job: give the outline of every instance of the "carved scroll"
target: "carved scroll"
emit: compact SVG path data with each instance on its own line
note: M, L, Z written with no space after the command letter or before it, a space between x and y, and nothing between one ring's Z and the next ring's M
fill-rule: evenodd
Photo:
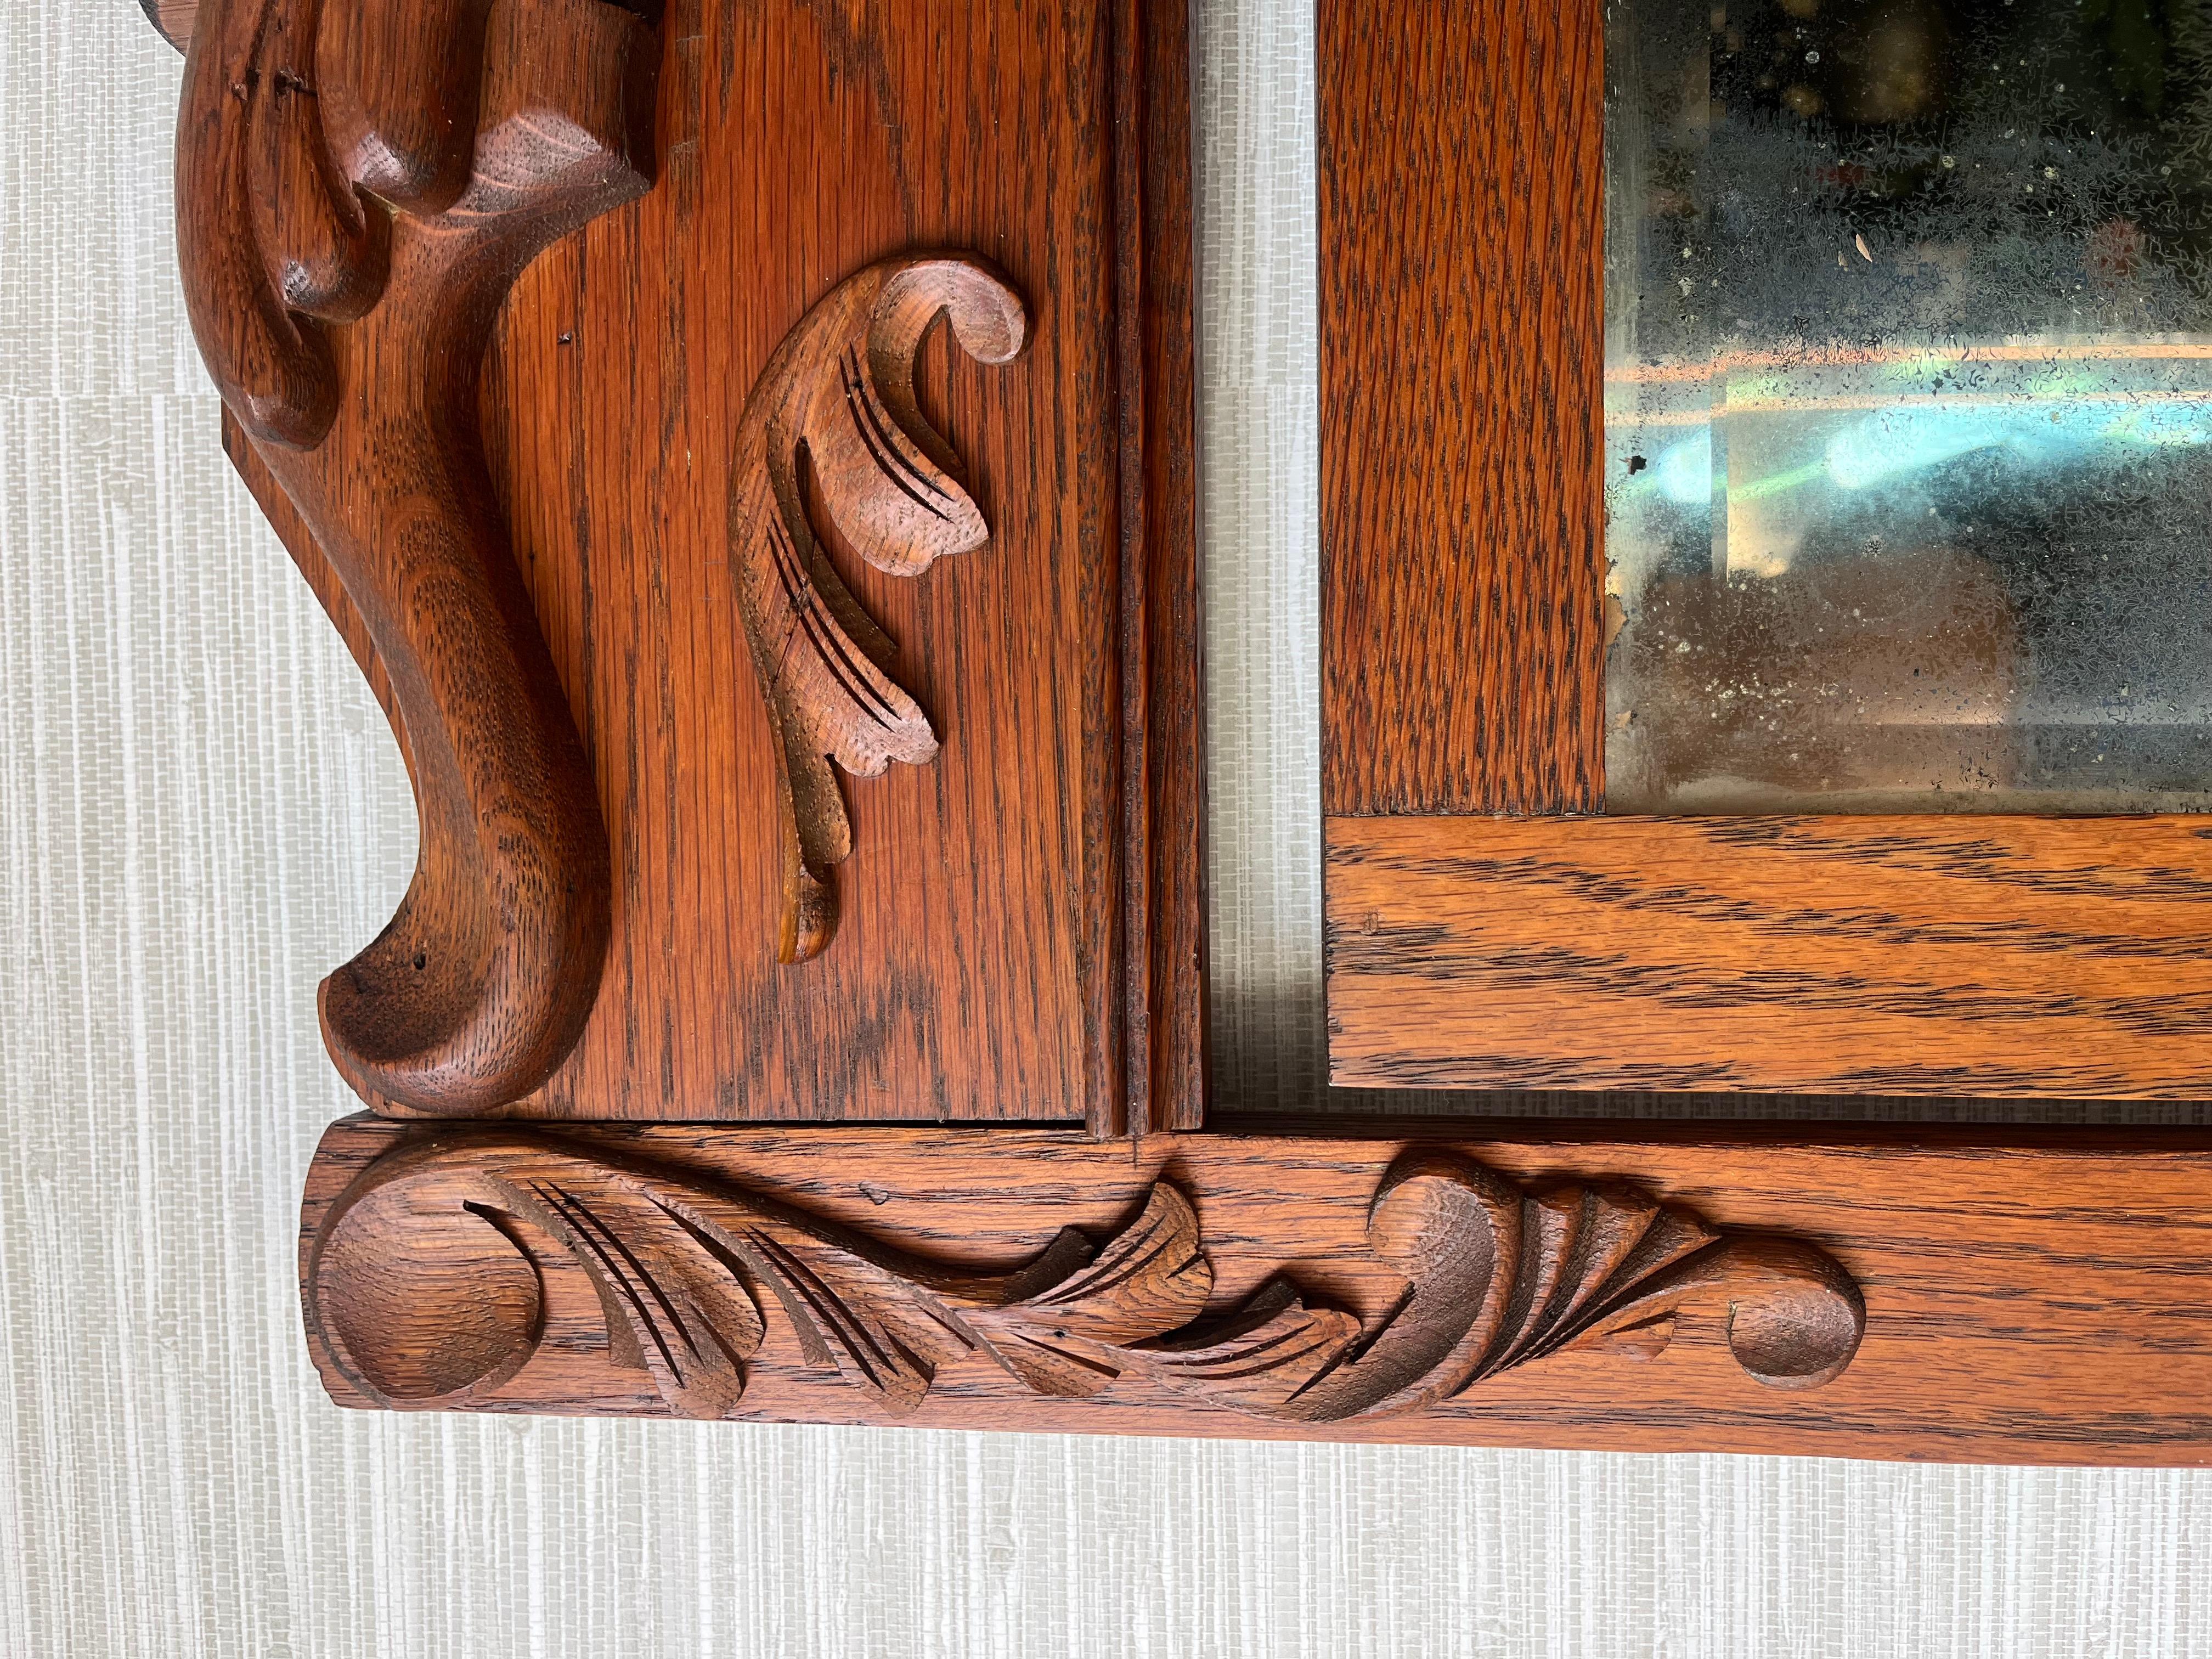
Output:
M775 1200L542 1135L475 1133L416 1140L370 1164L322 1218L302 1279L308 1320L336 1364L369 1399L392 1407L459 1407L486 1401L532 1361L544 1333L544 1275L550 1264L581 1270L597 1293L613 1364L646 1375L669 1413L711 1419L735 1413L774 1318L787 1322L805 1360L893 1414L914 1411L949 1364L981 1356L1038 1395L1081 1398L1116 1388L1194 1398L1253 1416L1317 1423L1413 1412L1451 1400L1492 1376L1571 1349L1602 1348L1646 1358L1665 1349L1683 1312L1707 1306L1723 1312L1729 1352L1751 1377L1776 1389L1818 1387L1849 1366L1865 1325L1858 1288L1834 1260L1792 1240L1723 1235L1694 1215L1622 1185L1570 1185L1528 1191L1464 1157L1409 1152L1388 1173L1369 1210L1369 1248L1406 1285L1395 1304L1371 1322L1301 1294L1292 1270L1236 1307L1207 1317L1215 1282L1194 1203L1172 1182L1153 1184L1133 1219L1099 1245L1068 1230L1016 1272L983 1276L896 1251Z
M140 0L141 8L149 22L161 37L181 53L187 50L195 28L200 0Z
M816 957L833 935L837 913L830 870L851 854L852 828L830 761L857 776L876 776L892 761L926 763L939 747L927 718L889 673L891 644L860 608L824 556L810 514L811 501L859 556L888 574L916 576L939 557L981 547L990 532L963 484L960 459L921 414L914 388L915 357L930 326L944 315L963 349L985 363L1011 362L1024 345L1028 322L1019 298L993 267L969 257L896 258L860 272L816 307L779 349L750 393L738 441L729 520L738 605L750 655L774 728L785 869L777 955L787 963Z
M589 764L518 572L482 457L476 404L481 365L498 306L526 264L556 239L646 189L655 41L631 12L589 0L204 0L191 24L176 164L180 254L194 334L226 402L337 571L389 674L421 815L421 861L404 902L380 938L321 987L326 1046L356 1091L383 1109L444 1115L483 1111L520 1097L546 1079L575 1042L597 994L609 928L609 854Z

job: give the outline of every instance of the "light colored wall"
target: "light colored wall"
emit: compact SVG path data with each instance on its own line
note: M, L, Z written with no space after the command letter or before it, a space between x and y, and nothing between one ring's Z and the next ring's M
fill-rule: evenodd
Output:
M692 1655L1356 1659L1357 1656L2183 1656L2212 1651L2212 1478L2159 1474L1926 1469L1756 1459L1611 1457L343 1414L325 1404L303 1356L291 1283L295 1197L319 1126L349 1106L319 1051L313 984L386 918L409 875L414 836L404 775L366 690L219 456L216 402L189 350L169 249L168 135L179 65L125 0L13 0L0 23L0 1655L6 1659L681 1659ZM1316 1075L1312 787L1262 714L1313 705L1310 22L1290 0L1211 0L1205 27L1208 501L1222 738L1216 795L1235 1027L1255 1066L1274 1040L1284 1090Z

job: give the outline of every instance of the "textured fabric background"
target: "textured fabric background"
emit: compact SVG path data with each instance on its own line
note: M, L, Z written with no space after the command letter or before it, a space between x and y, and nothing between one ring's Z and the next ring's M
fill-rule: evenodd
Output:
M216 404L186 340L171 254L167 149L179 65L125 0L12 0L0 25L0 1654L6 1659L688 1659L688 1656L1350 1658L1364 1656L2176 1656L2212 1653L2212 1477L1919 1468L1750 1459L1654 1459L342 1414L325 1403L304 1359L291 1281L295 1196L319 1126L349 1106L319 1050L313 985L389 915L411 868L414 833L404 775L367 690L219 456ZM1318 1079L1317 851L1313 793L1314 444L1310 3L1212 0L1204 8L1207 525L1212 541L1217 881L1226 1065L1247 1095L1297 1097Z

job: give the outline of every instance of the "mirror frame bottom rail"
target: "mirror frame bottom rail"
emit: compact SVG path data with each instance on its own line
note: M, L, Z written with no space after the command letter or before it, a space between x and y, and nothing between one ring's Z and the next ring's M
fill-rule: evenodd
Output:
M1117 1141L1036 1129L410 1125L361 1115L332 1125L313 1161L301 1218L302 1297L315 1364L332 1399L347 1407L1662 1451L1778 1453L1893 1460L2166 1466L2212 1463L2212 1133L1881 1127L1816 1136L1788 1126L1569 1124L1322 1122Z
M2069 1099L2199 1100L2212 1094L2212 963L2205 917L2212 896L2212 819L2191 816L2075 818L1926 815L1872 817L1498 818L1468 817L1334 817L1325 824L1327 945L1332 1080L1340 1085L1478 1089L1523 1088Z

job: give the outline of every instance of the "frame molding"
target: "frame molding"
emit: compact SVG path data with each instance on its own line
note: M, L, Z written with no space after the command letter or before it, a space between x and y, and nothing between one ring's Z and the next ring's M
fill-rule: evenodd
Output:
M1588 0L1539 7L1318 0L1321 297L1324 910L1331 1079L1339 1085L1443 1090L1653 1089L1950 1097L2190 1100L2212 1096L2211 821L2171 817L1902 815L1606 817L1607 664L1624 612L1607 590L1604 301L1606 7Z
M697 4L672 0L661 29L606 0L365 0L325 31L323 0L149 0L157 26L190 44L178 152L179 237L196 330L227 402L226 446L390 710L423 811L423 866L393 926L323 988L325 1036L342 1073L377 1112L332 1126L310 1168L301 1218L301 1288L311 1349L331 1396L343 1406L2068 1462L2212 1462L2212 1135L1543 1124L1218 1124L1204 1134L1203 868L1190 263L1190 70L1185 0L1109 0L1097 40L1111 127L1086 136L1108 167L1113 349L1083 393L1114 415L1113 576L1090 636L1105 762L1080 802L1085 850L1109 897L1085 964L1089 1129L410 1124L510 1109L567 1054L599 988L613 878L590 769L488 479L479 405L484 350L504 296L538 251L648 185L655 66L672 62L696 101ZM950 501L959 466L908 392L921 334L948 307L960 343L988 362L1012 356L1029 326L1009 285L979 263L907 256L828 285L759 386L761 490L741 478L736 520L806 526L799 435L841 528L895 571L971 544L982 516L939 535L883 490L899 466L835 448L814 417L873 379L919 479ZM819 744L837 720L803 697L779 712L790 824L786 944L799 957L828 940L825 872L849 840ZM1368 775L1333 750L1331 800L1431 801L1433 781ZM787 586L787 615L749 614L754 666L779 686L772 638L814 609ZM866 647L866 617L793 549L846 638ZM1546 763L1526 799L1574 797L1578 773ZM675 188L696 191L696 144L669 147ZM1512 757L1486 750L1468 776L1511 781ZM864 459L860 520L833 505ZM1521 665L1540 688L1565 659L1544 650ZM1332 590L1335 635L1359 617Z
M735 1186L564 1137L520 1130L471 1136L425 1133L383 1152L340 1194L308 1236L301 1280L307 1318L330 1366L379 1406L468 1405L516 1378L549 1339L544 1282L557 1253L588 1279L604 1315L605 1364L647 1373L669 1414L719 1419L737 1413L773 1306L810 1364L895 1415L921 1406L940 1369L981 1354L1037 1395L1088 1399L1120 1382L1153 1400L1176 1394L1255 1417L1313 1423L1395 1416L1443 1403L1518 1367L1588 1347L1650 1358L1665 1352L1683 1309L1723 1306L1728 1351L1750 1377L1774 1389L1820 1388L1848 1368L1866 1325L1859 1288L1831 1256L1791 1240L1725 1236L1694 1213L1618 1183L1520 1187L1478 1162L1439 1150L1407 1149L1384 1170L1367 1208L1365 1252L1407 1283L1405 1293L1376 1321L1304 1291L1290 1263L1240 1304L1213 1311L1214 1272L1194 1202L1171 1176L1144 1188L1135 1218L1097 1243L1067 1227L1026 1265L999 1275L926 1261Z
M1881 1128L1816 1135L1773 1124L1297 1121L1113 1142L1044 1129L422 1127L356 1115L330 1128L311 1168L301 1219L302 1292L312 1351L331 1396L345 1406L1130 1433L2148 1466L2212 1462L2212 1134L2139 1131L2123 1146L2088 1132ZM1582 1272L1568 1227L1642 1210L1627 1189L1717 1229L1725 1241L1648 1277L1634 1270L1516 1351ZM1518 1230L1510 1275L1491 1249ZM659 1342L691 1381L673 1388Z

